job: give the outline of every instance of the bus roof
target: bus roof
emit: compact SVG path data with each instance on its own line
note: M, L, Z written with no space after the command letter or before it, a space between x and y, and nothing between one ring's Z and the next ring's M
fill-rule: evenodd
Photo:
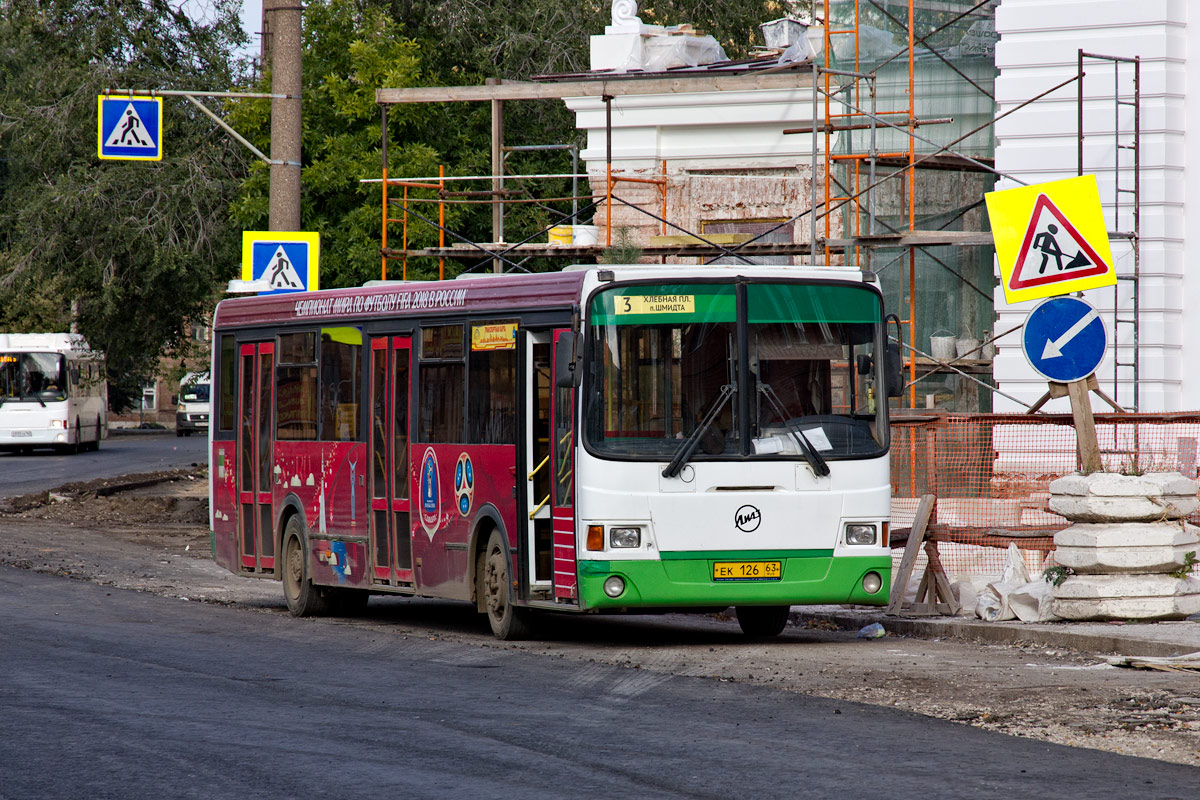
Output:
M418 314L488 311L509 312L569 307L579 302L586 270L547 273L491 275L444 281L373 282L362 287L226 299L217 305L214 324L217 329L308 321L319 323L335 320L346 321Z
M92 355L98 355L93 353L82 335L70 333L30 333L20 334L0 334L0 351L25 351L71 353L82 353Z

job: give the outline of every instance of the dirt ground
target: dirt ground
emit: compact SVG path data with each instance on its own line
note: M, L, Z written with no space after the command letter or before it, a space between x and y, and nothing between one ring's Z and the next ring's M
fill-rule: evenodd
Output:
M812 695L893 707L981 728L1063 744L1200 766L1200 673L1151 671L1111 667L1098 655L1034 646L1003 646L889 636L869 641L824 621L795 619L781 638L764 644L743 641L734 620L725 614L622 618L551 617L542 624L539 642L505 643L492 639L484 621L465 604L376 597L362 616L342 623L369 626L383 635L411 636L517 650L581 662L580 681L589 681L588 663L603 663L631 669L626 689L632 697L670 674L755 683ZM192 601L219 603L270 613L286 614L279 583L234 576L211 562L207 524L207 491L204 472L178 472L61 487L56 491L0 503L0 563L51 574Z

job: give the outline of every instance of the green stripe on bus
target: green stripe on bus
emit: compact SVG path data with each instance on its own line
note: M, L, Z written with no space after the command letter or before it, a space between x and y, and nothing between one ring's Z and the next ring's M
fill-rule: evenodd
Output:
M780 555L780 551L772 551L777 559L783 561L781 578L776 580L716 581L712 579L712 558L647 559L603 561L579 561L578 577L581 607L585 610L656 608L706 608L742 605L790 605L850 603L868 605L887 605L892 565L890 556L798 557ZM610 598L603 591L604 581L611 575L620 575L626 582L625 590L618 598ZM868 595L862 587L863 576L873 571L881 577L881 590ZM743 557L742 553L721 552L716 560ZM806 554L818 551L800 551Z

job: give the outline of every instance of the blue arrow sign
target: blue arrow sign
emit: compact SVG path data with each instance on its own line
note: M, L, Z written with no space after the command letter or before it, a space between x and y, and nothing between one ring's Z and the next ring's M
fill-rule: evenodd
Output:
M1031 311L1025 323L1022 341L1025 354L1030 364L1037 372L1053 382L1068 383L1085 378L1093 373L1101 363L1107 347L1106 331L1098 311L1083 299L1067 296L1046 299Z
M162 98L140 98L100 95L98 99L98 157L102 159L135 160L162 160Z

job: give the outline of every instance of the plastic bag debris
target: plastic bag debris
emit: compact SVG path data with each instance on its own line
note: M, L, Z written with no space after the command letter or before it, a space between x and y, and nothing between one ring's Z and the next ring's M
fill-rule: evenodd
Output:
M1052 612L1053 586L1040 577L1031 581L1026 563L1015 543L1009 543L1006 566L1000 581L991 583L980 593L976 605L976 613L979 618L991 622L1018 619L1024 622L1042 622L1059 618Z
M873 623L860 629L856 638L875 639L881 638L886 635L886 631L881 623Z

